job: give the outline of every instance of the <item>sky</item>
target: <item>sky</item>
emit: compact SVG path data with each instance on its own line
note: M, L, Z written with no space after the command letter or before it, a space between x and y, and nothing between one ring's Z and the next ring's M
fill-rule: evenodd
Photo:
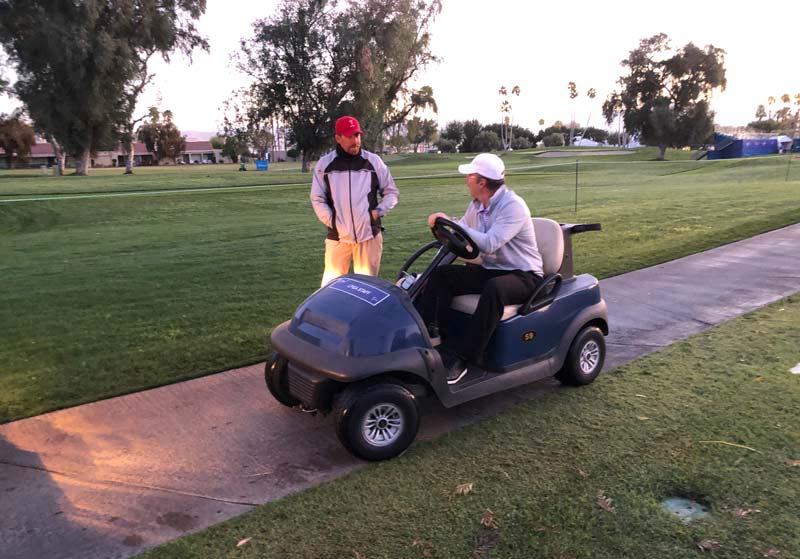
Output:
M484 125L501 120L499 86L520 86L520 96L511 98L513 122L536 131L542 118L547 126L558 120L604 127L600 106L624 70L619 63L645 38L663 31L671 38L674 46L682 46L691 41L700 47L710 44L726 50L727 90L714 96L711 103L718 125L743 125L754 119L756 108L771 96L800 93L800 63L796 57L796 31L788 31L800 18L800 2L788 2L781 5L698 2L681 0L648 4L644 9L641 2L603 2L582 0L541 2L528 0L443 0L443 9L432 27L432 52L442 60L428 68L415 79L414 86L431 85L440 112L435 117L442 128L448 121L478 118ZM233 68L229 57L237 50L240 39L252 35L252 22L273 14L278 0L208 0L207 10L197 25L210 42L210 53L196 52L191 63L182 56L174 56L169 65L160 60L153 65L157 77L140 100L140 112L160 98L159 107L173 111L176 124L184 131L215 132L221 128L223 104L236 88L247 84L247 79ZM580 96L571 102L566 88L569 81L576 82ZM594 102L585 95L589 87L598 90ZM0 110L8 110L7 100Z

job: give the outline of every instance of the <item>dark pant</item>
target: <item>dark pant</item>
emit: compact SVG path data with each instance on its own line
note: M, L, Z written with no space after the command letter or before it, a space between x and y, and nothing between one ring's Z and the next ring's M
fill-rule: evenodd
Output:
M542 279L532 272L516 270L493 270L474 265L450 265L438 267L434 270L424 291L417 301L416 305L426 323L440 325L439 320L445 316L449 309L453 297L468 294L481 294L480 299L474 314L470 317L465 336L460 340L448 340L448 346L469 361L474 363L479 361L499 323L506 305L520 304L526 302L540 283Z

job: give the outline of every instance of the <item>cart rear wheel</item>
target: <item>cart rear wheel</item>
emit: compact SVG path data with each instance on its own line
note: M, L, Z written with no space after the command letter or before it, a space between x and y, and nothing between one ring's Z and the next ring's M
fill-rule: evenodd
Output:
M301 403L289 393L288 374L288 360L277 353L274 353L271 359L267 361L265 371L265 378L266 384L270 392L275 399L282 404L289 407L293 407Z
M419 426L419 415L416 398L411 392L400 384L384 383L365 386L354 385L349 387L337 396L334 407L335 428L338 438L347 449L355 455L366 460L377 461L392 458L404 452L414 440Z
M603 333L599 328L592 326L587 326L580 331L573 341L563 367L555 376L562 384L577 386L590 384L598 375L602 369L604 362L606 349Z

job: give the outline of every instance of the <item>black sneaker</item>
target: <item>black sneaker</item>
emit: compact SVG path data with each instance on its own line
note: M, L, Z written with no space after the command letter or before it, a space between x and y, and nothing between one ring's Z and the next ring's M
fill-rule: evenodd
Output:
M466 361L459 357L456 357L448 367L447 380L447 384L454 384L460 381L468 372L468 367Z

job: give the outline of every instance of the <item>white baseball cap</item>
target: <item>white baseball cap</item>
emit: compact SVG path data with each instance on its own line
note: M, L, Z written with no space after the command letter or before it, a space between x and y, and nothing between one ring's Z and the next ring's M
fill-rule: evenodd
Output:
M505 170L504 162L496 155L489 153L483 153L476 156L471 163L459 165L458 169L461 174L469 174L476 173L486 178L493 180L498 180L503 179Z

